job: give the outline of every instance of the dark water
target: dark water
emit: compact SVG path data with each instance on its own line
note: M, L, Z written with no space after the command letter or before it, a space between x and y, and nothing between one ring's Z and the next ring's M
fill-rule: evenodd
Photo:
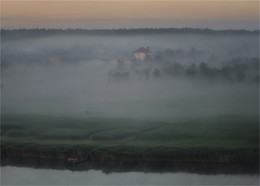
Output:
M155 163L134 162L130 163L118 162L109 162L105 163L95 162L86 162L68 167L65 161L58 162L54 160L19 159L17 160L5 160L1 162L1 185L75 185L259 185L259 168L257 164L212 164L190 163Z

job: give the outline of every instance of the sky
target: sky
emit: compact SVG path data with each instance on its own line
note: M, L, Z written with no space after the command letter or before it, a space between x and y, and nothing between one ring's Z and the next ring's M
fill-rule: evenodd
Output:
M259 0L181 0L163 0L159 1L149 0L143 0L139 1L135 0L99 0L95 1L91 0L75 0L77 1L63 0L54 1L46 0L1 0L1 28L13 29L16 28L76 28L99 29L126 28L143 28L147 27L152 28L167 28L171 27L176 28L186 27L220 29L243 29L252 30L259 29Z

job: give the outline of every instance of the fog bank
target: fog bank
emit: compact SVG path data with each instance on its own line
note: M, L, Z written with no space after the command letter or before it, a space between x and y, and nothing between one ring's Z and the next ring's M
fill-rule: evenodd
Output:
M61 35L12 40L4 37L1 42L2 47L1 76L1 110L2 114L9 113L38 114L80 117L110 117L168 121L222 115L237 114L254 115L259 113L259 34L238 34L234 35L226 34L209 35L197 34L137 34L139 35L99 36ZM150 47L152 54L150 59L143 61L135 60L132 52L141 46Z

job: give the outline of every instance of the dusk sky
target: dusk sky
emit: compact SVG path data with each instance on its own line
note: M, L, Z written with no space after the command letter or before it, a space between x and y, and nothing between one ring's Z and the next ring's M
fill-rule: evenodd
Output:
M236 1L234 0L221 0L217 1L211 0L187 0L181 1L177 0L173 1L138 1L134 0L130 1L115 1L107 0L89 1L85 0L77 1L50 1L46 0L22 1L23 0L13 1L1 0L1 28L6 28L10 29L15 28L86 28L88 29L135 28L154 27L152 28L167 27L179 28L182 27L204 28L221 29L245 29L250 30L259 29L259 0Z

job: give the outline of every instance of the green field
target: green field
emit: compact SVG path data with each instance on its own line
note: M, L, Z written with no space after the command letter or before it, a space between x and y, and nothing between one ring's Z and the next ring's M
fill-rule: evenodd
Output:
M30 115L3 115L1 119L1 142L2 154L4 157L23 156L37 156L41 157L48 156L68 158L74 153L84 158L86 156L90 157L94 160L132 160L163 161L196 161L229 162L258 162L259 150L259 120L258 116L240 116L236 115L205 118L191 121L175 123L157 122L133 120L104 118L93 118L81 119L62 117L57 117Z

